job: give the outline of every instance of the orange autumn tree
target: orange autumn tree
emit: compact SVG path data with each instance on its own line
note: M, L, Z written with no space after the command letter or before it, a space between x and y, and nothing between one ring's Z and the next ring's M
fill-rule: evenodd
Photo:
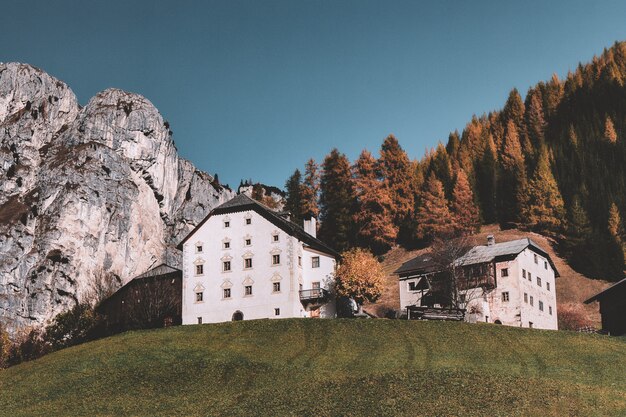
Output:
M363 150L353 168L355 194L358 208L353 217L357 228L356 232L358 243L362 246L371 248L374 253L383 253L390 248L396 238L398 231L392 220L391 211L392 201L389 191L382 181L378 179L376 171L376 161L369 151Z
M459 168L456 174L456 182L454 186L452 198L451 209L454 220L456 230L459 234L464 235L471 234L480 229L480 217L478 209L474 201L474 196L466 174L464 170Z
M448 207L448 202L445 195L442 183L437 178L435 174L431 173L421 194L421 203L417 213L418 233L421 238L429 241L437 237L448 235L454 230L454 221Z
M344 297L352 299L357 303L360 312L363 303L368 302L374 302L381 296L383 289L383 282L385 275L381 265L373 256L369 251L359 248L355 248L342 253L342 263L337 269L335 275L335 289L337 297Z

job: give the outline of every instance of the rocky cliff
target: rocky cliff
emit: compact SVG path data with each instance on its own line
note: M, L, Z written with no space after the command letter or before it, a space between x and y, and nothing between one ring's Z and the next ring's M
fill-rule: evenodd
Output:
M69 86L40 70L28 65L14 63L0 64L0 322L12 330L42 324L58 313L74 305L89 289L94 277L103 272L113 274L123 282L162 262L177 263L177 254L173 247L213 208L235 194L178 156L168 124L150 102L142 96L114 89L105 90L94 97L82 109Z

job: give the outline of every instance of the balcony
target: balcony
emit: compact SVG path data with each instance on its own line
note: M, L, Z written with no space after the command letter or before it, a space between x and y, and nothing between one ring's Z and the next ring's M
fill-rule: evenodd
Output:
M299 293L300 301L307 311L315 310L324 304L328 302L330 298L330 294L328 290L321 288L312 288L314 289L300 290Z

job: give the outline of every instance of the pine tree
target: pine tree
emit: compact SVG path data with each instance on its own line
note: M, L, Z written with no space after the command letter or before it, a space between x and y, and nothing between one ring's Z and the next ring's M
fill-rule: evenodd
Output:
M320 183L320 219L321 223L319 232L320 238L336 250L342 251L348 248L354 241L353 232L353 218L354 196L350 165L347 157L335 148L324 158Z
M309 159L305 165L305 174L302 186L302 215L311 215L315 217L319 217L319 210L318 201L320 186L320 182L319 167L314 159Z
M608 229L609 233L613 239L617 242L621 243L623 236L623 228L620 214L617 205L613 202L610 207L609 212L608 225Z
M370 249L376 254L383 253L390 248L397 236L398 229L392 221L391 212L392 201L388 190L377 176L376 161L369 151L363 150L354 167L354 187L358 208L354 215L354 221L359 244Z
M393 135L389 135L384 141L381 147L380 153L379 164L380 174L390 194L393 204L391 213L394 220L394 224L399 225L402 221L411 211L414 207L414 177L411 163L406 153Z
M534 149L540 149L543 145L546 126L540 89L530 89L527 97L526 114L525 114L528 136L531 143Z
M609 142L612 143L616 143L618 138L617 135L612 119L608 116L607 115L605 122L604 138Z
M548 152L544 146L540 153L539 160L534 175L527 188L528 198L524 213L524 220L526 224L530 229L542 232L546 231L555 233L562 232L566 213L563 200L556 181L552 173Z
M508 122L511 121L514 123L518 136L522 138L525 134L524 127L524 119L525 107L521 97L517 89L515 88L510 92L505 105L501 113L502 121L508 132Z
M527 183L524 160L515 123L510 119L507 124L507 128L502 151L500 173L498 177L498 195L499 211L498 215L499 221L502 227L508 227L513 223L519 223L526 201L525 194L525 190Z
M455 226L458 233L465 235L474 233L479 230L480 224L480 218L478 209L475 204L474 200L474 196L469 183L467 176L463 170L459 168L456 173L456 182L454 186L451 208Z
M284 208L287 211L291 212L291 220L297 224L302 224L303 218L303 206L302 193L303 189L302 182L302 176L300 170L296 169L292 175L290 176L285 185L286 193L286 202Z
M437 237L445 236L451 234L454 228L453 220L449 210L442 183L436 177L433 172L425 184L424 189L421 194L421 204L417 212L418 226L418 233L423 240L431 240Z

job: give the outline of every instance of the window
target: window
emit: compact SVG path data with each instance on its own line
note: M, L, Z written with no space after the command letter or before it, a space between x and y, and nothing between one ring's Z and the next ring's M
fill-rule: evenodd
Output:
M322 288L320 286L320 282L318 281L316 282L312 282L312 289L318 289Z
M225 228L229 228L230 226L230 222L228 221L224 221L224 226Z
M252 258L245 258L244 261L244 268L252 268Z
M226 241L228 242L223 242L223 248L225 249L229 249L230 247L230 242Z
M524 293L524 302L527 303L528 303L528 294L526 293Z
M275 315L275 316L279 316L280 314L280 308L276 308L274 309Z
M314 256L316 257L312 257L312 268L319 268L320 264L320 257L318 256Z
M201 244L197 244L199 245L196 245L196 252L198 253L202 253L203 251L203 246Z
M280 235L276 234L272 236L273 240L273 242L278 242L279 240L279 236Z
M202 275L203 273L203 265L196 265L196 275Z
M273 292L280 292L280 282L276 282L274 283L273 284Z
M251 223L251 218L246 218L245 220L245 224L248 225L252 224Z
M229 261L224 261L223 264L223 272L226 272L231 271L231 262Z
M527 276L529 281L532 281L531 273L529 272L528 271Z
M539 310L542 311L544 310L544 306L542 301L539 301Z
M534 305L534 301L533 296L530 296L530 305L532 306Z
M250 238L246 238L245 241L245 246L251 246L251 240Z
M245 295L247 296L251 296L253 294L252 291L252 286L250 285L246 286L245 287Z
M548 270L546 269L548 269L548 265L547 261L544 261L544 269Z
M416 282L409 282L409 291L417 291L417 289Z
M549 306L549 314L552 315L552 308L553 307Z
M196 292L196 302L203 302L203 292Z
M508 302L509 300L509 292L502 292L502 301L504 302Z
M274 254L276 255L272 255L272 264L275 265L279 265L280 263L280 255L278 254Z
M202 324L202 317L197 317L197 324Z
M542 285L541 278L539 277L536 278L537 282L537 284L540 288Z
M508 277L508 268L503 268L501 271L501 277Z
M546 282L546 288L549 292L550 290L550 283L548 282Z
M529 328L533 328L533 322L529 322Z
M534 260L535 264L538 264L538 258L537 254L534 254Z
M302 264L302 257L300 256L298 256L298 266L300 266L301 268Z
M526 270L524 269L522 269L522 276L525 280L526 276Z
M229 288L225 288L227 289L223 289L223 298L226 299L231 298L231 289Z

